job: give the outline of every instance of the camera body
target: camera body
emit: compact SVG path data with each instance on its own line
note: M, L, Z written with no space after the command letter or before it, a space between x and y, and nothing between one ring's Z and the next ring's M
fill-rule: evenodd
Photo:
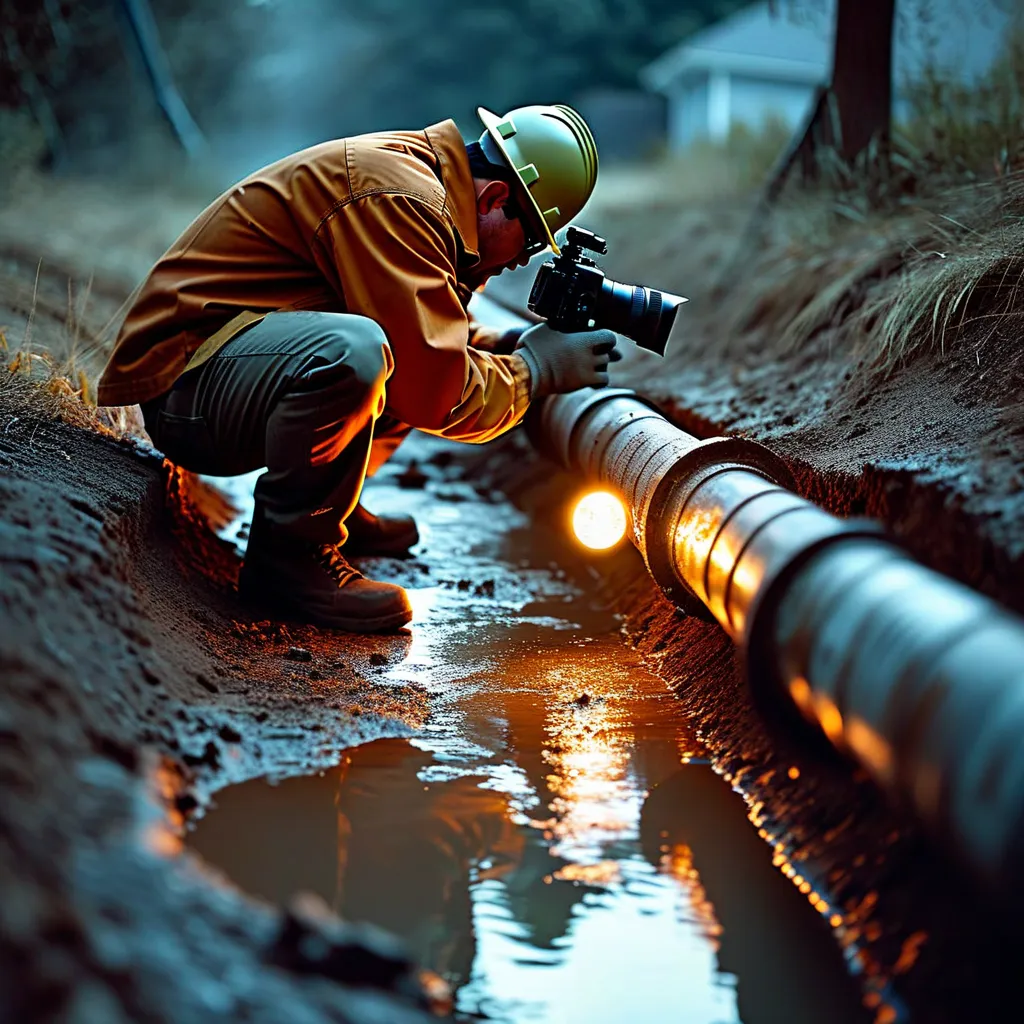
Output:
M552 328L563 333L571 333L594 329L597 300L605 280L605 274L593 259L584 254L588 251L603 255L607 253L607 243L604 239L584 229L571 226L567 229L567 239L560 254L540 267L528 301L530 310L543 317Z
M663 356L678 307L687 300L681 297L642 286L626 285L610 280L587 253L607 254L607 241L592 232L570 225L560 254L540 266L527 304L530 310L545 319L554 330L567 333L606 328L628 337L647 350Z

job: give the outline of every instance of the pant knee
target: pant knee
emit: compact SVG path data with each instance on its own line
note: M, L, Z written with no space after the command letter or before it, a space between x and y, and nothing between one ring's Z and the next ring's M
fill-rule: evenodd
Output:
M390 349L384 330L374 321L361 317L353 318L354 323L349 333L351 340L351 366L356 380L369 391L376 393L382 392L391 368Z
M322 314L328 319L312 365L301 376L302 390L339 386L356 390L369 399L381 394L391 369L390 350L385 333L379 325L368 318L341 314Z

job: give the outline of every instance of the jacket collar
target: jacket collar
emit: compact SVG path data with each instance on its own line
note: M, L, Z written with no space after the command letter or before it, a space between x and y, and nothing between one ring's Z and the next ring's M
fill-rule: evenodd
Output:
M463 248L463 256L459 265L463 269L474 266L479 260L475 188L464 141L454 121L446 120L430 126L424 132L438 159L441 178L446 194L446 203Z

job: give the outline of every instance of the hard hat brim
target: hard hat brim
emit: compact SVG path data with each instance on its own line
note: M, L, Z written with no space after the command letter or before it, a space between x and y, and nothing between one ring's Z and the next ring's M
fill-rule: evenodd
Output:
M477 107L477 114L490 136L521 185L521 193L525 195L531 217L532 225L548 243L554 254L559 254L560 250L537 202L527 186L507 149L503 138L497 128L505 119L483 107Z

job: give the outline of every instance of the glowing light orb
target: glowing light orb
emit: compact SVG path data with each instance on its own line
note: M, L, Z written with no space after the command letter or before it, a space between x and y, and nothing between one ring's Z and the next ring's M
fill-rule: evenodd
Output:
M621 500L615 495L606 491L595 491L585 495L577 502L572 515L572 525L575 536L583 545L594 550L603 550L613 547L624 537L627 527L627 517L626 510Z

